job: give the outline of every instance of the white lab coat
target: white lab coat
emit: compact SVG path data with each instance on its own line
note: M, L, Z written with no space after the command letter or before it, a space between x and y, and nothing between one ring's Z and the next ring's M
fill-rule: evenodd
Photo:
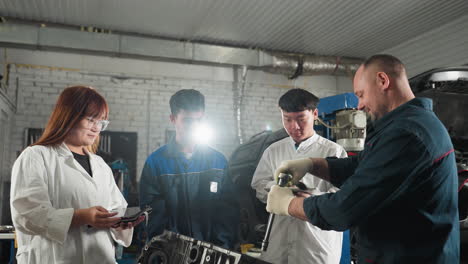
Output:
M118 231L112 228L108 229L100 229L87 226L70 227L74 209L87 208L99 205L107 209L111 209L128 206L126 202L115 183L111 169L99 156L89 153L93 177L75 160L72 153L64 143L56 147L35 146L26 148L14 164L12 172L11 195L10 201L12 218L17 234L18 245L17 260L18 264L73 263L116 263L115 258L114 241L124 246L129 246L132 239L133 229Z
M291 264L322 263L330 264L339 263L341 255L342 245L342 233L333 231L325 231L307 222L288 216L280 216L276 215L274 220L268 248L266 252L262 253L261 259L277 264ZM266 203L268 191L274 183L274 173L276 168L278 168L282 161L311 157L319 158L323 158L331 156L340 157L348 156L342 147L335 143L322 137L315 133L312 137L301 143L296 151L295 143L290 136L272 144L265 150L253 177L251 185L256 191L257 198ZM306 184L308 188L316 188L313 193L333 192L337 190L333 185L321 179L310 174L306 174L302 181Z

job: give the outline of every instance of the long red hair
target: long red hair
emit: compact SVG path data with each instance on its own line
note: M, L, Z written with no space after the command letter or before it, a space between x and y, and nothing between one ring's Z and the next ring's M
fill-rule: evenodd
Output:
M44 131L39 140L31 145L44 145L42 146L58 145L62 143L74 127L84 118L89 116L91 117L100 118L103 114L107 120L109 111L107 103L103 97L92 87L80 86L72 86L63 90L59 97L52 113L48 121ZM95 153L99 144L99 136L93 145L89 146L88 150Z

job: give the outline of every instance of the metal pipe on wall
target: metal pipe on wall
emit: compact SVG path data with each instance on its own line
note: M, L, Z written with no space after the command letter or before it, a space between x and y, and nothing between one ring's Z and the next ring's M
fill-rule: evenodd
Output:
M240 144L243 144L243 138L242 119L242 112L243 101L245 89L246 79L248 68L245 64L242 67L241 77L241 81L239 83L238 79L239 71L238 72L239 67L235 67L234 70L234 85L236 89L237 96L235 96L235 107L234 111L236 115L235 118L236 118L237 136Z

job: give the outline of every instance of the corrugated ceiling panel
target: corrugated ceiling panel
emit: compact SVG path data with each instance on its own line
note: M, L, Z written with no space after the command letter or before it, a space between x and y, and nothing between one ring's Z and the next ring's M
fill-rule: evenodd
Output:
M357 1L335 0L290 0L286 1L264 0L135 0L39 0L35 1L25 0L1 0L0 5L0 15L23 19L74 25L94 26L109 29L193 41L248 47L256 47L273 50L330 55L337 55L357 57L364 57L379 51L384 50L404 42L413 37L450 22L468 13L468 1L464 0L441 1L437 0L365 0Z
M395 47L380 52L392 54L398 57L406 64L409 77L413 76L433 68L449 66L459 66L464 64L468 64L468 14L449 23L425 33Z

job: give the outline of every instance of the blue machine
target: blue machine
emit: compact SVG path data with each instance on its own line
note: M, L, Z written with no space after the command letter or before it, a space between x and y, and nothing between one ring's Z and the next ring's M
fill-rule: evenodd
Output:
M345 93L337 95L321 98L317 108L318 108L318 114L320 119L330 126L332 126L336 117L336 112L340 110L349 109L353 109L357 108L358 104L358 98L352 93ZM343 232L343 236L342 255L340 260L340 264L351 264L350 241L350 233L348 229L347 231ZM324 137L331 140L336 141L330 128L323 125L317 125L313 128L320 134Z
M323 121L329 125L331 125L331 121L336 119L336 111L347 109L356 109L358 106L358 98L352 93L345 93L337 95L321 98L318 105L318 115ZM336 141L336 139L332 137L331 129L326 127L322 125L318 125L314 127L315 131L316 131L324 137L331 140Z
M345 93L337 95L321 98L318 106L319 116L324 116L322 115L330 114L337 110L348 109L353 108L357 108L358 104L358 98L352 93Z

